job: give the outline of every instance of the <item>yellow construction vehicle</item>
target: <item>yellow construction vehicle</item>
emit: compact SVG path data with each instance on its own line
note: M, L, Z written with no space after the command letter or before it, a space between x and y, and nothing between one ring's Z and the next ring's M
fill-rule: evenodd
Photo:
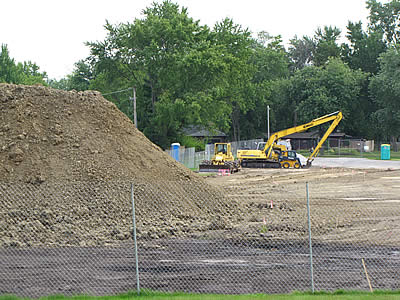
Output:
M211 160L204 160L199 166L199 172L215 172L219 170L224 170L230 173L236 172L239 170L240 164L238 160L235 160L231 150L231 143L214 143L214 154Z
M338 110L337 112L323 116L305 124L286 129L272 134L266 143L259 145L258 150L238 150L237 155L238 158L242 167L256 168L291 168L310 167L313 161L318 154L320 149L325 141L342 119L342 113ZM303 132L311 128L331 121L333 121L307 160L306 165L302 166L300 161L295 151L287 150L286 146L277 144L280 139L286 136L294 133Z

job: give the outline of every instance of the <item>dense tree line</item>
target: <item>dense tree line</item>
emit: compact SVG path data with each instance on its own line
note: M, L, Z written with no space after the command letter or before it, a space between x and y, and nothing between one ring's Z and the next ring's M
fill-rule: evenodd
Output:
M49 81L50 86L68 90L97 89L132 119L131 91L123 93L111 93L115 91L136 87L139 128L154 142L164 147L175 141L182 141L183 129L191 125L201 125L211 130L218 129L228 134L233 140L263 137L267 130L266 118L267 106L271 106L270 131L280 130L338 110L343 111L344 119L338 128L350 135L385 141L395 141L399 138L400 116L400 55L399 51L400 29L400 1L396 0L383 4L375 0L367 0L366 4L370 12L368 24L357 22L348 23L345 43L339 44L342 32L334 26L317 27L314 36L293 37L286 50L279 36L271 36L266 32L261 32L255 38L250 32L230 19L224 19L211 28L190 17L186 9L170 1L155 3L143 11L143 18L116 25L105 23L107 35L104 41L86 43L90 50L90 56L76 63L74 72L60 81ZM9 81L3 60L3 52L9 52L3 49L0 58L0 81ZM23 73L44 78L35 65L28 65ZM12 79L17 83L28 83Z

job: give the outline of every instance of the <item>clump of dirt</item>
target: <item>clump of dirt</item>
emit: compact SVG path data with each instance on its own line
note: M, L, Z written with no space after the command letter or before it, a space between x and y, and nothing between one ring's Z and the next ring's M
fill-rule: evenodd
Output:
M236 202L226 198L215 188L207 184L204 179L177 162L146 138L116 106L102 97L100 93L93 91L82 92L57 90L41 86L28 86L0 84L0 212L3 216L0 221L0 246L62 246L75 245L88 246L114 244L132 238L132 209L130 193L130 183L134 183L137 209L138 235L152 238L188 235L204 231L218 223L218 228L229 227L238 208Z

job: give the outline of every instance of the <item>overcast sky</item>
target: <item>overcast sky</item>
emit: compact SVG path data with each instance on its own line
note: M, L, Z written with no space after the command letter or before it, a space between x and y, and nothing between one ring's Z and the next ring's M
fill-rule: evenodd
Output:
M153 0L116 0L110 1L96 0L1 0L0 11L0 44L7 44L11 55L17 62L30 61L34 62L39 66L41 71L46 71L49 77L59 79L72 72L75 62L90 55L87 47L83 44L87 41L99 41L104 39L106 35L104 28L105 20L109 20L113 24L130 22L137 18L143 18L142 10L152 5ZM228 0L175 0L174 2L188 8L189 16L211 27L226 17L232 18L234 22L241 25L254 33L266 31L272 35L281 35L285 43L296 35L300 37L304 35L312 36L317 28L329 25L339 27L342 31L342 37L346 32L346 26L349 20L354 22L361 21L366 25L368 13L365 0Z

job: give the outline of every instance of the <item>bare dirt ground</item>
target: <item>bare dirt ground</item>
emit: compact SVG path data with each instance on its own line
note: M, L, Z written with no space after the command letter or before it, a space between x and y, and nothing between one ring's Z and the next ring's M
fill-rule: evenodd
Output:
M400 267L399 218L399 205L400 171L333 168L315 168L304 170L264 170L248 169L229 176L216 176L207 178L207 182L223 190L234 201L239 200L245 209L238 211L237 219L230 228L210 229L200 232L188 230L186 237L158 238L143 236L139 239L139 269L142 288L166 291L179 291L206 293L281 293L310 289L310 280L306 200L306 182L308 182L311 205L315 288L319 290L351 289L369 290L361 259L365 260L373 289L399 289L398 272ZM23 296L40 296L59 293L68 294L84 293L98 295L105 295L128 291L136 288L134 251L132 245L126 244L119 247L88 247L13 249L0 249L0 293L11 293Z
M224 189L227 196L233 199L238 199L245 207L244 223L240 226L247 229L248 234L254 237L261 236L260 231L265 224L263 233L270 238L289 239L298 238L303 239L307 233L306 187L308 183L313 237L324 242L348 242L384 245L400 245L400 170L374 169L326 168L314 167L309 169L292 170L276 169L244 169L240 172L232 176L216 176L206 179L210 184Z
M308 248L307 242L299 243L268 242L258 243L236 243L225 240L186 240L163 239L142 244L139 251L140 288L162 291L180 291L200 293L242 294L255 293L285 293L311 290ZM12 294L35 298L47 295L61 294L68 295L86 294L95 295L111 295L136 289L135 257L132 245L119 248L77 248L0 250L0 260L2 264L0 271L0 294ZM361 258L365 259L374 289L399 290L398 272L400 265L399 249L387 247L364 247L341 244L330 245L322 244L315 244L313 249L314 255L314 277L316 290L335 290L339 289L358 290L369 290L368 283L362 268Z

